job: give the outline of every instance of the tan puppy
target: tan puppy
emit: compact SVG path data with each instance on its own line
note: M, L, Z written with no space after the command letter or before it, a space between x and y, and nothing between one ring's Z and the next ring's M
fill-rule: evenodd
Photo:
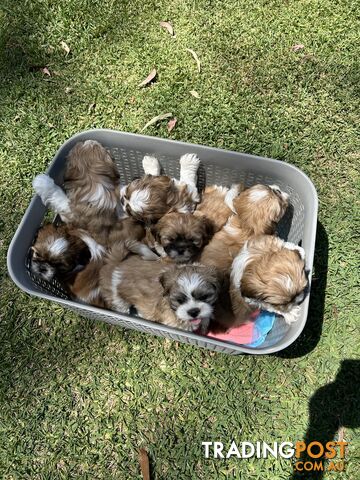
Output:
M235 316L240 323L249 306L253 309L262 309L282 315L287 323L293 323L298 317L300 304L304 301L309 289L308 273L305 269L305 253L302 248L273 236L264 235L252 239L246 242L239 254L235 257L231 269L231 278L230 295Z
M188 213L181 213L173 212L165 215L155 224L147 228L146 240L149 247L154 249L164 259L178 263L188 263L197 259L205 246L213 235L213 230L211 222L204 216L198 216Z
M203 334L207 331L220 287L216 269L201 265L165 265L158 262L148 262L134 256L122 260L126 254L122 248L115 248L108 257L107 263L100 272L101 284L101 290L107 305L113 310L124 313L129 313L130 307L134 306L143 318L188 331L195 331L199 329Z
M127 214L144 223L149 224L157 221L165 214L173 211L177 212L186 213L193 212L199 197L196 186L199 161L198 157L194 154L185 154L180 159L180 181L165 175L160 175L160 166L158 161L155 157L145 156L143 160L143 167L145 172L145 176L141 178L133 180L130 184L122 188L120 193L122 206Z
M233 260L248 239L261 234L270 234L274 233L277 223L283 215L288 205L288 195L280 190L277 186L256 185L246 190L233 199L233 207L235 214L230 217L226 225L218 232L214 236L208 245L204 249L199 261L202 263L215 266L225 273L229 271Z
M197 205L194 215L199 216L203 216L212 222L214 233L220 230L227 222L234 212L233 202L243 189L242 184L234 184L231 188L215 185L207 186L202 194L201 202Z
M77 228L85 229L95 238L103 233L105 229L110 229L118 222L120 215L119 175L116 165L104 147L96 141L88 140L84 142L78 142L72 149L67 157L64 178L64 190L54 183L53 179L44 174L36 176L33 182L34 189L41 198L43 203L60 216L63 222Z

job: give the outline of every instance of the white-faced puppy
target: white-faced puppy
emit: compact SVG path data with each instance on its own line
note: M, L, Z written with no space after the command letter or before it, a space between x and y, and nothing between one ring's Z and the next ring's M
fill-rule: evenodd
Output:
M232 200L233 208L235 213L229 219L225 226L218 232L214 236L207 246L204 248L199 261L202 263L215 266L224 272L228 272L234 258L247 240L257 235L274 233L277 224L285 212L288 205L288 195L280 190L277 186L256 185L242 192Z
M124 209L127 214L147 224L155 222L168 212L175 211L183 213L192 212L199 200L199 196L196 185L199 160L195 154L185 154L180 159L180 181L165 175L160 175L160 166L158 161L155 157L145 156L143 160L143 167L145 172L145 176L141 178L133 180L129 185L121 188L121 202Z
M214 233L218 231L223 227L234 212L233 202L243 189L242 184L234 184L231 188L215 185L207 186L202 194L200 203L197 206L194 215L199 216L203 216L211 222L213 226Z
M195 331L200 330L203 334L207 331L220 287L216 269L197 264L191 265L165 265L158 262L147 262L134 255L122 261L124 257L123 251L114 249L108 257L107 264L102 268L100 276L102 293L109 308L122 313L129 313L130 307L134 306L143 318L188 331Z
M40 196L43 203L60 216L63 222L78 228L83 228L95 236L108 229L118 222L121 212L119 188L119 174L116 166L106 149L99 142L92 140L87 140L83 142L79 142L72 148L67 157L64 175L64 190L53 182L55 181L46 174L37 175L33 182L33 187L36 193Z
M300 304L304 301L309 289L308 273L305 269L305 253L303 248L282 240L274 236L265 235L248 240L234 260L231 269L231 277L230 295L235 316L241 317L245 305L255 309L262 309L282 315L288 324L294 322L298 317Z
M147 228L146 240L149 247L154 249L159 255L165 259L178 263L188 263L196 260L204 247L208 242L213 234L213 228L211 222L204 216L198 216L188 213L181 213L173 212L165 215L155 224Z

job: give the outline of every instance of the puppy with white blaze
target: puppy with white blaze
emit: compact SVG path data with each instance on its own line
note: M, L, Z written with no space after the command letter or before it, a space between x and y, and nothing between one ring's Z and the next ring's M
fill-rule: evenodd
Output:
M305 268L305 253L303 248L289 242L285 242L277 237L264 235L252 239L246 242L239 254L234 259L231 269L230 294L233 311L239 321L248 309L254 310L261 309L276 313L283 316L286 323L290 324L297 320L300 312L300 306L308 294L309 288L308 273Z
M33 274L48 282L55 279L61 283L72 297L80 301L101 307L105 306L99 290L99 274L105 252L104 248L100 245L84 231L79 229L73 229L65 225L46 224L40 228L30 251L30 269Z
M208 265L212 265L218 268L226 274L229 272L233 260L248 239L258 235L267 234L274 234L276 226L284 214L288 206L288 195L280 190L278 186L274 185L269 186L259 184L251 187L243 191L232 199L231 205L234 213L229 218L227 222L220 231L217 232L203 251L200 258L200 262Z
M194 211L197 202L199 202L199 194L196 186L197 180L197 172L200 162L198 157L194 154L185 154L180 159L180 180L176 180L166 175L160 175L160 165L158 161L155 157L145 156L143 160L144 177L132 181L126 186L122 187L120 193L122 205L127 214L147 224L154 223L167 213L171 212L190 213Z
M124 257L123 252L118 249L113 249L100 273L100 279L101 291L109 308L122 313L129 313L131 305L135 307L139 315L145 319L184 330L206 333L212 316L220 288L219 278L216 269L198 264L180 266L175 264L164 265L158 262L147 262L134 255L122 261Z

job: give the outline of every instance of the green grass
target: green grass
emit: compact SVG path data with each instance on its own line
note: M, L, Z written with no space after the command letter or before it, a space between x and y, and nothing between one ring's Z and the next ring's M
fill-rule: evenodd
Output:
M288 479L292 470L290 460L204 460L201 442L206 440L295 441L305 438L309 420L309 401L319 388L334 382L343 360L359 357L359 304L356 289L358 256L356 250L356 188L359 184L359 19L356 2L321 0L278 1L252 0L192 1L38 0L18 2L5 0L0 4L0 264L1 286L0 333L0 479L140 479L137 452L141 446L149 449L154 479ZM308 326L299 341L284 354L264 357L230 357L90 321L50 304L25 295L16 288L6 273L6 250L31 196L31 178L45 169L61 142L80 130L101 127L137 132L155 115L172 111L179 123L170 135L164 122L147 130L148 134L279 158L298 166L310 176L318 190L320 204L314 287ZM359 389L359 370L353 369L319 406L316 424L320 435L329 428L331 415L345 425L344 438L350 442L345 473L330 473L324 477L354 480L358 477L359 424L353 396ZM144 90L137 87L155 65L158 71L158 81ZM160 20L171 20L177 36L173 39L159 25ZM202 65L200 75L186 47L196 50ZM72 50L67 56L59 44L64 40ZM53 76L44 76L38 67L48 67ZM294 53L291 45L302 43L305 48ZM190 96L190 90L198 91L200 99Z

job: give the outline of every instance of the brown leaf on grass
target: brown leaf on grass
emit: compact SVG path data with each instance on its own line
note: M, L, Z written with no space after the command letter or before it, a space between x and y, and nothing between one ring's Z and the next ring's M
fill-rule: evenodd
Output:
M96 103L93 103L89 105L88 110L88 114L92 113L95 109L96 107Z
M192 96L198 99L200 98L200 96L198 92L194 90L191 90L190 93Z
M51 74L48 68L47 67L43 67L42 69L41 67L41 70L44 75L51 76Z
M157 74L157 70L154 68L144 80L137 86L141 87L139 88L144 87L151 83L155 78Z
M291 49L292 51L296 52L303 49L305 46L302 44L296 44L292 46Z
M150 480L150 468L149 459L147 451L143 448L141 448L139 452L139 461L143 480Z
M173 130L177 122L177 118L175 116L173 119L169 120L168 125L167 123L167 128L169 133Z
M198 71L200 74L201 68L201 64L199 59L195 51L191 49L187 48L186 49L193 57L196 62Z
M175 37L174 30L170 22L165 21L161 21L160 24L160 26L167 30L169 34L173 37Z
M60 44L62 48L66 53L67 56L70 52L70 47L65 43L67 42L61 41Z
M141 131L143 131L150 126L168 118L172 117L172 113L164 113L166 114L161 114L152 118L149 122L148 121L144 127L143 127Z

